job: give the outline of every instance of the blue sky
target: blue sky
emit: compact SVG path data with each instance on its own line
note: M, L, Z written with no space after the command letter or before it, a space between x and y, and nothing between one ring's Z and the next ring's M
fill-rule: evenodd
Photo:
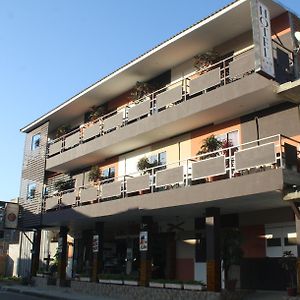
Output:
M191 0L187 2L176 0L112 0L108 1L90 0L0 0L0 82L1 96L0 123L1 127L0 136L1 143L0 150L0 200L8 200L18 196L20 181L23 152L24 134L20 133L19 129L30 122L93 83L102 77L173 35L227 4L232 0L213 0L207 1ZM300 0L281 0L283 4L300 14Z

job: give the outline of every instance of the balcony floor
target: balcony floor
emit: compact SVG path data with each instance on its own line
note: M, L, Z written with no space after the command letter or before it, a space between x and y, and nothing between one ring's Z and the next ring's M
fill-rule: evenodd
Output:
M207 183L195 185L188 187L177 188L160 192L146 194L124 198L82 206L49 212L46 212L43 216L43 226L58 226L62 225L75 226L78 224L81 226L97 220L106 221L138 221L141 215L151 215L157 218L163 218L167 216L183 216L194 217L199 216L204 212L205 208L213 206L220 207L222 214L247 212L268 209L285 207L289 206L288 202L282 200L282 192L284 185L285 173L283 169L275 169L248 175Z

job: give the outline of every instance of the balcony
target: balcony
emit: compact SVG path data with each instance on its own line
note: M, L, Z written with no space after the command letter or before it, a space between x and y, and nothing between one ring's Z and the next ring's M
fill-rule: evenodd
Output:
M152 93L136 102L102 117L93 123L84 124L78 129L60 138L49 143L46 170L60 172L67 172L73 169L86 167L106 158L119 155L137 148L216 122L221 122L282 101L282 100L274 91L275 82L267 79L254 72L254 49L248 50L220 61L200 72L194 72L159 90ZM274 49L278 49L277 45Z
M257 206L269 208L276 206L283 207L287 205L282 199L282 191L285 185L291 186L295 184L300 184L299 173L300 145L298 141L279 135L270 137L204 154L168 165L155 167L139 173L130 174L112 179L102 180L99 185L93 186L84 185L69 191L45 198L44 203L44 218L45 225L55 225L58 221L87 217L106 217L131 211L151 210L153 212L165 209L176 208L182 209L181 214L186 209L190 210L194 207L206 205L216 201L226 209L230 208L230 199L235 201L246 210Z

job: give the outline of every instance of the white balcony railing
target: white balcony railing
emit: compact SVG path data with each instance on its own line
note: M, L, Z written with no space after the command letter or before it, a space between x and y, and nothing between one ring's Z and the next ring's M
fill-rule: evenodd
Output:
M46 197L44 206L46 210L60 207L64 207L68 204L72 206L77 206L133 196L138 194L163 192L168 189L186 187L198 184L227 179L239 176L245 176L252 173L261 172L272 169L285 168L298 172L298 163L300 160L300 142L290 138L279 135L269 137L203 154L188 159L175 162L171 164L161 165L138 172L104 180L100 182L97 186L84 186L74 190L69 190L70 198L63 192L58 198L55 194L57 204L54 208L52 197ZM68 199L68 203L63 199Z
M67 151L81 144L88 142L97 137L102 136L127 125L160 112L173 106L191 99L194 97L208 92L219 87L229 84L253 73L255 68L255 60L253 47L249 47L248 49L219 61L203 70L193 72L150 94L119 109L109 113L92 122L87 123L82 125L77 129L55 140L49 142L48 147L48 157L52 157L62 152ZM292 54L285 48L280 49L286 52L290 58L291 70L293 62ZM274 42L274 51L281 46Z

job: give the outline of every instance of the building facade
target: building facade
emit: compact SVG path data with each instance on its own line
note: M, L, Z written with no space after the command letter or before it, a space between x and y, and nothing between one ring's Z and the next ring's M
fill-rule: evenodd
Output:
M67 277L88 276L95 282L103 274L125 274L137 277L141 285L148 285L151 279L174 279L182 281L204 281L211 292L220 290L222 283L222 238L225 229L238 231L242 237L243 256L239 266L230 270L241 288L284 289L285 280L277 260L286 251L291 251L298 258L297 242L298 222L297 190L300 183L299 147L300 135L299 102L299 69L300 57L297 51L298 44L294 34L300 27L300 21L295 14L273 1L238 0L175 36L104 78L22 129L26 136L20 200L22 207L22 228L26 230L35 229L32 273L36 273L40 260L44 259L40 253L40 230L58 230L58 279L63 285ZM278 276L269 280L267 274L278 270Z

